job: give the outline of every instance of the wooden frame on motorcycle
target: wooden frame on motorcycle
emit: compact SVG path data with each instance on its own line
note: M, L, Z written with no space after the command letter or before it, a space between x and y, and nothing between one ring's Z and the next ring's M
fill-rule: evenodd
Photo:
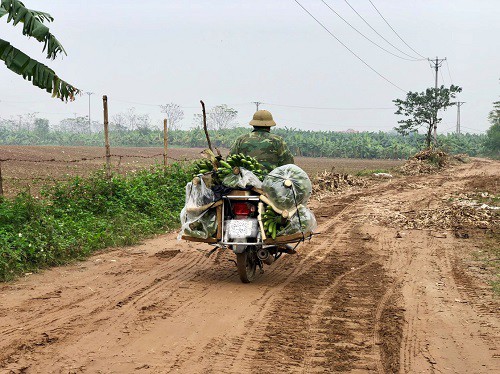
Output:
M198 207L190 207L186 209L190 213L200 214L209 209L215 208L216 210L217 227L216 238L197 238L186 235L182 235L182 239L195 242L216 243L221 240L222 236L222 200L206 204L202 206Z
M265 243L263 244L270 245L287 244L296 243L312 238L313 234L313 232L309 231L304 233L300 232L293 234L281 236L276 237L276 239L268 238L262 242Z
M252 190L260 195L259 198L261 202L259 202L259 214L257 218L262 238L263 244L270 245L297 243L306 239L311 239L313 232L297 233L289 235L280 236L275 239L269 238L266 235L261 218L264 208L263 203L269 205L276 213L281 215L286 219L294 215L301 205L291 210L282 210L278 208L266 197L261 189L253 188ZM200 214L205 211L212 208L216 208L217 230L215 238L197 238L185 235L182 236L182 239L195 242L201 242L213 244L222 240L222 200L206 204L199 207L193 207L187 208L188 212ZM234 195L246 196L249 191L243 190L233 190Z

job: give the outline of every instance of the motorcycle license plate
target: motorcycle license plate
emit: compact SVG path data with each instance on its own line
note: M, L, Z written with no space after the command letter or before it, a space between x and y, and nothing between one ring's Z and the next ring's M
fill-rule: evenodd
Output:
M248 237L252 235L253 227L253 222L245 220L231 220L227 222L227 228L229 237L234 238L243 238Z

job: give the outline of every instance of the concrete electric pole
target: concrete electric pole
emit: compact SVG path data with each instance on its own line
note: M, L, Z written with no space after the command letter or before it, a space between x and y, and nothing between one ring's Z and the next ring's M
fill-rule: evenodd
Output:
M461 105L465 103L466 102L459 102L459 101L456 103L457 107L457 118L456 133L459 134L461 133L460 122L460 111Z
M86 95L87 93L89 99L88 106L88 117L89 131L91 131L91 118L90 101L90 96L95 93L91 92L86 92Z
M254 101L256 102L252 102L256 105L256 111L260 110L259 109L259 105L263 103L262 102Z
M435 72L435 101L437 104L437 100L438 78L438 74L439 66L440 68L445 60L446 62L446 58L440 60L437 56L435 60L428 59L429 63L430 61L431 68L434 68ZM438 109L436 108L434 115L434 144L436 147L437 143L437 119Z

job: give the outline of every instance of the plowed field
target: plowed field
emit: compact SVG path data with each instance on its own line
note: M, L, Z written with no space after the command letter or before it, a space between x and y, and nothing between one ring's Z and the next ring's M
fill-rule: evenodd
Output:
M76 175L84 176L105 166L105 152L103 147L74 147L52 146L0 146L0 160L9 159L1 164L5 195L12 195L29 187L32 194L37 194L41 186L50 184L57 180L64 180ZM296 157L296 163L311 175L325 171L348 172L352 173L364 169L385 169L401 165L403 161L393 160L372 160L350 159L318 158ZM111 152L111 165L114 172L125 173L152 165L163 163L163 148L112 147ZM200 158L201 148L170 148L168 152L170 163L179 160L190 160ZM225 155L228 150L220 150Z

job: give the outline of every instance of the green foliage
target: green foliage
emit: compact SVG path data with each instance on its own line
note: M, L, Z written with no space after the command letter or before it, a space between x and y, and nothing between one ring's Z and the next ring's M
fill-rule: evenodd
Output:
M500 102L494 102L494 108L489 114L488 118L492 125L487 131L486 138L484 142L484 146L486 154L492 157L496 158L500 158Z
M14 26L21 22L23 25L23 34L29 37L33 37L40 42L44 42L44 47L43 51L47 50L47 59L54 59L60 53L66 53L63 47L55 37L50 32L48 27L43 22L52 22L54 19L50 14L33 10L27 9L21 1L15 0L0 0L0 7L5 11L0 13L0 17L8 13L7 23L12 21Z
M7 41L0 39L0 60L4 61L7 68L26 79L32 81L33 85L45 90L63 101L74 100L74 96L80 92L80 90L60 79L53 70L41 63L33 59L18 49L14 47ZM50 33L49 28L43 23L53 21L53 18L47 13L31 10L25 7L21 1L17 0L0 0L0 18L8 14L7 22L12 21L15 27L18 23L23 23L23 34L29 37L33 37L38 41L44 43L43 51L47 51L47 58L53 59L60 53L66 54L65 50L56 38Z
M376 159L400 159L407 158L416 153L425 145L424 135L412 134L406 136L381 132L345 133L326 131L309 131L284 128L286 129L273 129L273 132L283 137L291 151L295 156L321 157ZM0 145L56 145L79 146L103 146L103 133L76 134L72 132L53 131L42 133L24 130L14 130L8 121L0 121ZM110 132L110 141L112 146L145 147L163 147L163 136L160 130L152 130L148 132L142 132L138 130L124 130ZM485 135L467 134L451 134L447 135L438 135L438 142L441 148L449 153L467 153L471 156L480 156ZM206 139L203 130L199 129L177 130L169 132L169 146L207 148ZM249 128L238 127L219 131L209 131L213 146L220 148L230 148L239 136L249 132Z
M493 125L498 124L500 124L500 101L499 101L492 103L495 105L494 106L493 110L489 112L488 118L491 124L492 123Z
M484 143L484 147L487 154L495 158L500 158L500 122L494 124L488 129Z
M433 128L443 119L438 116L438 110L445 110L449 107L456 104L450 100L456 97L456 94L462 91L461 87L451 85L449 89L442 86L438 88L429 88L424 92L408 92L405 100L397 99L393 101L397 108L396 114L404 116L406 118L399 121L400 125L394 129L403 135L417 131L422 126L426 126L426 146L429 147L431 142L431 136Z
M110 180L105 179L105 173L101 171L88 178L76 177L69 182L58 184L43 193L42 198L38 199L23 193L12 199L4 199L0 201L0 280L10 279L18 274L83 258L96 250L111 246L129 245L137 242L145 236L175 227L179 224L179 215L184 203L184 187L191 175L182 167L176 164L165 169L159 166L127 176L116 175Z

